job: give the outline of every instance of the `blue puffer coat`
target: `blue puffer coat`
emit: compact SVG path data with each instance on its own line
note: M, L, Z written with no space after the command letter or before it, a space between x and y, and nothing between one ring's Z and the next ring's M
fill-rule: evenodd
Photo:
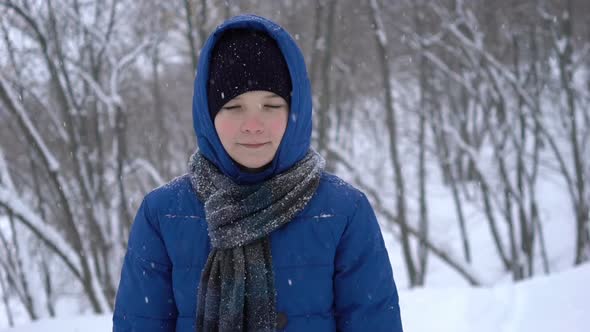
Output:
M193 107L194 124L201 152L227 175L239 183L251 183L264 180L289 168L303 156L309 147L311 132L311 95L302 55L288 33L272 22L260 17L248 15L236 17L219 26L206 43L202 51L196 80ZM335 176L326 173L322 177L318 189L306 207L290 222L271 234L271 248L275 281L279 331L385 331L402 332L397 292L388 256L375 215L365 195ZM144 198L133 224L121 275L113 319L115 332L185 331L195 331L196 305L200 276L211 248L203 204L197 198L187 174L153 191ZM208 113L205 87L210 51L222 31L236 26L263 30L276 39L287 61L293 83L292 102L287 130L270 168L262 174L249 174L241 172L223 149Z

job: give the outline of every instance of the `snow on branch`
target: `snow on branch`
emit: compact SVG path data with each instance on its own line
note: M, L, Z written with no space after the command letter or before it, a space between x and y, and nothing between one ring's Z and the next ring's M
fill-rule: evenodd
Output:
M445 123L439 125L440 129L445 133L449 135L453 140L453 141L461 150L467 154L472 161L475 168L480 174L485 174L483 171L485 168L480 164L479 159L479 152L472 146L465 142L459 133L456 128L452 127Z
M444 73L448 75L448 77L452 79L457 83L464 87L468 93L472 96L477 96L477 91L473 88L473 84L465 79L461 74L456 72L449 67L440 57L432 52L422 48L423 47L435 43L436 39L434 37L425 40L422 36L420 36L409 30L405 29L403 30L412 37L407 39L409 41L409 45L416 50L420 50L423 56Z
M2 185L11 190L15 188L14 184L10 175L8 171L8 166L4 157L4 154L2 150L2 147L0 145L0 185Z
M118 91L119 74L122 70L139 56L143 50L153 44L153 39L148 38L138 45L132 50L126 54L118 61L112 64L113 66L110 77L110 93L108 93L102 88L100 83L98 82L87 72L74 63L68 63L69 68L83 79L88 84L95 94L97 98L107 106L109 113L114 111L115 108L123 104L122 99Z
M0 205L12 212L23 225L33 232L37 238L38 238L60 257L76 276L80 278L81 274L81 264L75 249L67 245L68 241L63 236L47 223L36 213L29 208L27 204L20 199L18 193L3 186L0 186Z
M23 129L29 133L32 138L33 142L40 149L50 171L57 172L60 166L59 163L44 141L34 125L20 102L22 98L14 91L2 73L0 73L0 99L4 100L5 103L8 104L8 108L13 110L24 127Z
M388 42L387 43L387 38L382 20L381 18L379 5L377 1L378 0L370 0L370 4L373 14L375 21L375 25L374 30L376 34L380 44L384 47L386 47Z
M140 43L128 53L122 56L116 56L108 46L108 40L106 34L101 31L97 28L83 21L77 13L73 9L68 6L60 6L60 9L67 18L70 19L82 28L98 41L100 45L104 49L107 60L112 67L110 78L110 97L93 78L74 64L72 64L74 71L82 77L92 88L99 99L110 107L122 105L122 99L118 92L119 73L139 56L144 49L154 44L155 40L155 36L148 37Z
M89 86L92 90L97 98L107 106L109 112L113 111L115 106L117 106L120 100L108 95L102 88L98 82L89 74L84 70L77 66L76 64L70 63L68 68L81 77Z
M478 174L480 174L479 180L481 183L483 185L491 190L494 188L490 182L484 177L485 171L484 173L485 168L482 164L479 157L479 152L472 146L466 142L461 136L457 129L443 122L439 126L443 132L449 135L452 140L457 146L460 150L467 154L469 158L472 162L474 167ZM502 206L499 199L496 195L492 195L491 198L494 204L498 206Z
M0 99L7 107L18 119L29 142L39 151L37 152L44 161L50 174L55 180L55 184L58 190L62 192L65 200L70 197L70 188L67 182L60 173L60 165L58 161L43 139L34 125L20 101L21 99L18 95L12 88L0 71ZM74 214L69 205L65 208L69 209L70 216Z
M118 93L119 74L122 70L125 67L137 58L143 50L154 43L154 38L146 38L132 50L128 53L123 56L118 62L116 62L112 71L110 83L111 93L117 102L121 105L121 99Z
M535 101L520 83L512 71L508 69L493 55L477 42L475 42L468 38L455 26L451 26L450 31L464 44L484 57L508 82L512 84L516 91L523 99L530 108L535 109Z

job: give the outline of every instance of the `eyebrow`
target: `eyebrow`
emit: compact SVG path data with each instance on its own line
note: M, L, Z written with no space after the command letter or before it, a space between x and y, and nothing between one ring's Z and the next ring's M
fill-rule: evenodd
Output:
M276 97L282 98L282 97L274 93L270 93L266 95L265 94L264 98L278 98ZM241 97L239 96L237 96L232 99L237 100L241 99Z
M280 97L280 96L274 93L269 93L271 94L268 94L264 97L267 98L273 98Z

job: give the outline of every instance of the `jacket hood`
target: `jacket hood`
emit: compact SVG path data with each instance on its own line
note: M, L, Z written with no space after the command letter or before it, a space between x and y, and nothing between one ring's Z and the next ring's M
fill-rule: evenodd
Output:
M201 50L194 86L193 103L193 124L198 143L199 151L210 161L219 168L221 172L239 184L252 184L262 181L287 170L304 157L308 150L310 145L312 126L312 102L310 85L303 56L299 48L287 31L277 24L265 18L254 15L238 15L224 22L211 34ZM268 168L258 173L248 173L240 169L224 149L218 136L208 110L207 85L211 52L217 41L225 30L243 28L263 31L275 39L286 61L292 81L292 93L287 128L273 160Z

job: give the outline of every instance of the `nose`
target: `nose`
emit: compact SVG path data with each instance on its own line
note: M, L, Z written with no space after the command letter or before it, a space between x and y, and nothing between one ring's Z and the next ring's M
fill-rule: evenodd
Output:
M264 125L260 118L257 114L249 114L244 120L244 121L241 128L242 132L252 134L259 134L264 132Z

